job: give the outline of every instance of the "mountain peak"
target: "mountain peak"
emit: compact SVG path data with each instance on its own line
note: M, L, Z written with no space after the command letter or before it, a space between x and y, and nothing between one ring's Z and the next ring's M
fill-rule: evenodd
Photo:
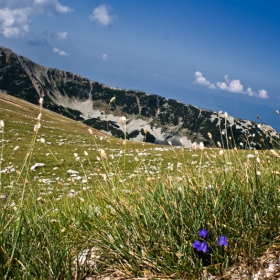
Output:
M260 123L239 119L209 110L203 109L190 105L186 105L173 99L170 99L136 90L115 88L96 82L70 72L41 66L24 57L18 55L6 48L0 46L0 89L12 95L38 105L39 97L44 97L44 107L81 122L114 136L135 141L144 141L165 144L190 146L194 143L204 142L204 146L215 146L218 141L229 147L239 146L249 148L268 148L273 146L273 139L279 136L272 127ZM123 115L128 121L124 124L119 121ZM208 138L211 133L212 139Z

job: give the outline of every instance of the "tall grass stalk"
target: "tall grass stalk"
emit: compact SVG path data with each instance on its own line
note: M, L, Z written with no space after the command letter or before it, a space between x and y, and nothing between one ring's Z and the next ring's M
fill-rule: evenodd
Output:
M1 143L0 158L0 188L1 186L0 190L2 190L2 182L1 178L2 174L1 169L2 171L2 163L4 159L3 158L4 142L4 121L2 120L0 120L0 127L1 139Z

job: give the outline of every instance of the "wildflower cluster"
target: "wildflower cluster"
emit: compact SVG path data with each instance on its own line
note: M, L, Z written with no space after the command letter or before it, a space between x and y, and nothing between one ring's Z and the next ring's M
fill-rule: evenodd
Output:
M206 253L208 252L208 244L206 241L208 235L208 231L205 229L201 229L198 233L198 234L203 240L204 241L198 240L197 240L192 243L192 247L197 250L195 251ZM221 246L227 247L228 246L228 242L226 237L225 235L221 235L218 239L218 245Z

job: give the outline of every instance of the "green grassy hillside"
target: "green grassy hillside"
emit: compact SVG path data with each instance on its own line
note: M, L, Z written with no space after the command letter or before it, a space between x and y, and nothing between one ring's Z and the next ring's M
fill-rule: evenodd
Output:
M185 279L218 279L229 279L235 273L251 277L266 265L266 261L258 258L268 250L275 260L279 252L280 203L279 156L278 150L243 150L218 148L206 149L203 145L187 148L121 141L90 129L85 125L0 92L0 231L0 279L109 279ZM276 276L279 270L276 266L270 275ZM123 121L123 132L127 123Z

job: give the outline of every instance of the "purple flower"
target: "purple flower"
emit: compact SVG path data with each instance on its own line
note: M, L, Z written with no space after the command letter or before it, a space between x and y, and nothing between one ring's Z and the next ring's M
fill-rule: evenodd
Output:
M218 240L218 245L221 246L228 246L228 244L226 236L222 235L221 235Z
M205 229L201 229L198 233L201 238L206 239L207 235L208 235L208 231Z
M192 247L196 249L198 251L203 251L201 252L206 253L208 250L208 244L204 242L198 240L194 242L193 241Z

